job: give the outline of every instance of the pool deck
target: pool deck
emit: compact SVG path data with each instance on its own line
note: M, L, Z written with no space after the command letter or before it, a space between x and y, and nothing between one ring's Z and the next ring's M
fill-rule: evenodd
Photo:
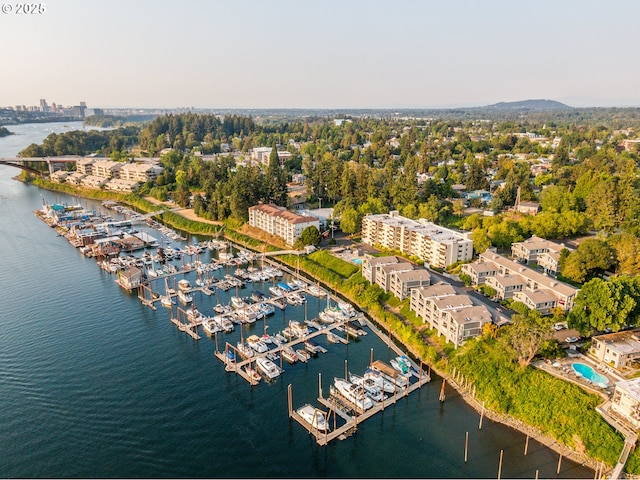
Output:
M609 368L605 370L596 362L587 356L579 353L571 353L570 356L552 361L543 361L535 362L534 366L551 374L552 375L575 384L593 393L599 394L607 401L613 392L613 389L616 382L626 379ZM584 363L592 368L597 373L608 379L608 383L607 388L603 388L585 378L573 369L572 364L577 362Z

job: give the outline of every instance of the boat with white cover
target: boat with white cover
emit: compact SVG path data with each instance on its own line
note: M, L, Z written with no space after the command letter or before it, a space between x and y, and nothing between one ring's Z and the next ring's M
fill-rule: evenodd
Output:
M309 404L307 404L297 410L296 411L304 421L306 421L312 428L322 432L330 430L329 425L327 421L327 413L321 410L316 408Z

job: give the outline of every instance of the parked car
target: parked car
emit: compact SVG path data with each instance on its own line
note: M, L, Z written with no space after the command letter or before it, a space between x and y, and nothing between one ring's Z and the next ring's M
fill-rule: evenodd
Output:
M580 340L580 337L570 336L565 339L565 341L568 343L574 343Z
M567 328L567 323L565 322L560 322L558 323L554 323L552 326L553 330L558 331L562 330Z

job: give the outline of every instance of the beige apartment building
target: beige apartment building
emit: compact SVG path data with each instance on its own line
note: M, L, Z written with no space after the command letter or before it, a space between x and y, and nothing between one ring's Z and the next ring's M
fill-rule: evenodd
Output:
M299 215L275 204L263 204L253 206L249 208L249 224L253 227L258 228L272 235L282 238L288 245L292 246L301 235L305 228L310 226L314 226L319 229L319 219L315 217Z
M473 243L470 237L470 233L463 234L422 219L416 221L400 216L398 211L392 211L388 214L366 215L362 221L362 241L370 245L380 245L386 248L397 250L403 253L416 256L432 267L444 268L460 260L465 261L471 259L473 254Z
M483 326L492 321L492 316L489 310L484 305L475 305L471 297L457 293L453 286L440 282L430 286L415 288L411 292L410 308L430 326L434 329L448 341L453 343L456 348L461 345L467 340L479 336L482 332Z
M561 308L566 312L572 308L577 294L579 290L554 278L528 267L517 261L499 255L494 252L488 250L480 255L477 262L463 265L460 271L470 276L474 285L479 285L485 283L495 289L499 299L505 299L517 296L517 300L522 301L531 308L535 306L536 310L547 313L557 306ZM546 295L537 295L524 294L518 292L542 292Z

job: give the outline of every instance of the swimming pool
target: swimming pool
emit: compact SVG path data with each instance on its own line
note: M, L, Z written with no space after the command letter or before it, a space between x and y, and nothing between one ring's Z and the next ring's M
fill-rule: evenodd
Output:
M358 258L356 258L351 260L352 262L352 263L360 265L362 264L363 260Z
M608 385L608 379L602 375L598 374L592 367L586 364L577 362L572 364L572 367L575 372L583 377L589 381L605 389Z

